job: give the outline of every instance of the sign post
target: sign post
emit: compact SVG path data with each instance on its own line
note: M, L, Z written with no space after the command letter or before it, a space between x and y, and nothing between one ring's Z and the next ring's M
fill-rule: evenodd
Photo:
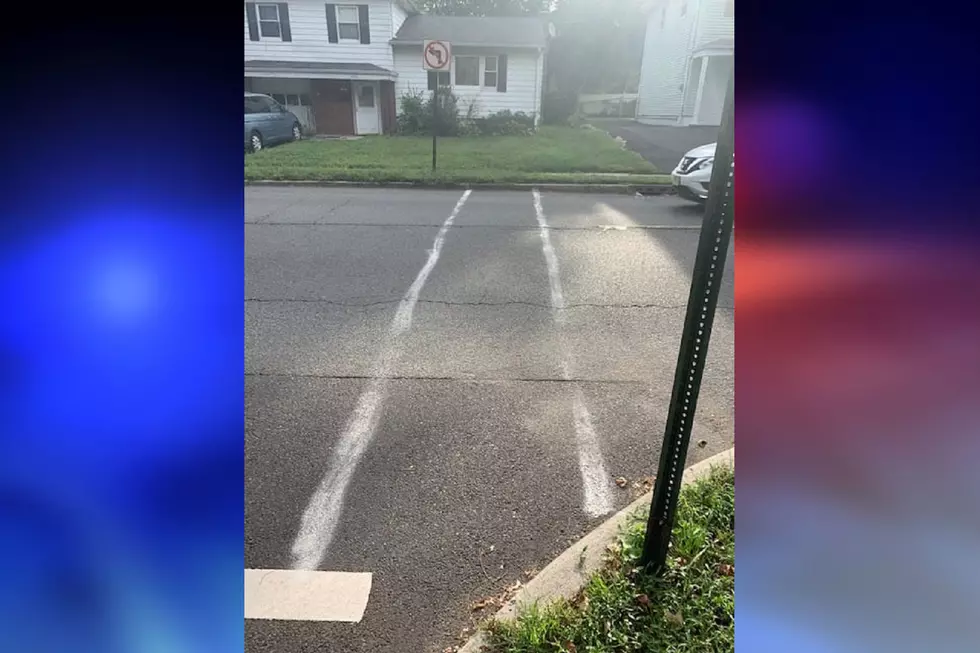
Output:
M734 117L733 78L730 78L716 148L706 207L696 257L673 387L643 549L639 563L657 574L664 569L681 486L681 482L719 293L720 284L733 227L734 207Z
M435 72L435 82L433 90L432 153L432 171L436 171L437 151L438 113L440 101L440 93L439 74L444 72L448 74L451 70L451 46L447 41L431 40L424 40L423 45L423 69L431 73Z

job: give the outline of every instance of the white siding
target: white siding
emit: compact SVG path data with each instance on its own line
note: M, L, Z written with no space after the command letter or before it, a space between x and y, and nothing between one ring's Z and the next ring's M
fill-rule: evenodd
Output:
M701 0L701 6L695 48L712 41L723 39L734 39L734 16L728 17L724 16L726 0Z
M511 50L506 52L508 56L507 92L498 92L495 87L453 85L453 91L458 96L460 112L464 114L472 101L477 115L484 116L503 110L538 114L540 107L540 96L543 74L537 51L524 50L520 51ZM395 86L397 111L400 111L400 97L408 91L428 91L428 74L422 67L421 46L396 46L394 50L395 70L398 74ZM480 55L481 83L485 64L484 56L501 54L503 51L467 49L454 49L454 55Z
M392 2L390 3L392 14L392 36L397 35L398 31L406 19L408 15L404 9L396 2Z
M645 39L640 80L637 119L673 123L679 118L683 101L688 62L696 23L697 0L663 0L654 7L649 16ZM665 18L661 29L661 9L666 9ZM687 3L686 15L681 16L681 7Z
M325 3L311 0L294 0L288 3L292 42L283 42L278 39L264 39L252 42L249 38L247 16L243 7L245 50L245 60L306 61L338 63L371 63L389 70L393 68L392 49L389 42L393 35L392 28L393 14L389 0L359 0L356 4L369 4L370 44L348 41L330 43L328 37Z

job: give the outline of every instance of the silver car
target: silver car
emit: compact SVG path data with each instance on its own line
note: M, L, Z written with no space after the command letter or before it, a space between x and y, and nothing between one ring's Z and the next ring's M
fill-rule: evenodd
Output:
M253 152L258 151L267 145L298 140L302 137L302 130L298 118L270 97L266 95L246 92L245 97L244 134L245 150Z

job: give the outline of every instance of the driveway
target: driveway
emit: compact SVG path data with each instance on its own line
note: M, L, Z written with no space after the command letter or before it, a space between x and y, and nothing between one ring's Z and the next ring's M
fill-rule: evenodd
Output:
M717 141L719 127L693 126L654 126L642 124L632 120L595 122L595 126L625 140L628 149L636 152L655 166L663 173L670 173L685 153L696 147Z
M523 580L639 493L633 485L656 470L703 209L675 198L509 192L247 187L246 204L245 564L248 569L350 572L372 578L360 622L252 618L245 621L246 653L438 653L458 642L461 631L491 613L472 606ZM691 464L731 446L733 439L733 285L729 257L692 439ZM296 609L308 611L316 602L304 601ZM630 480L626 488L616 486L617 476Z

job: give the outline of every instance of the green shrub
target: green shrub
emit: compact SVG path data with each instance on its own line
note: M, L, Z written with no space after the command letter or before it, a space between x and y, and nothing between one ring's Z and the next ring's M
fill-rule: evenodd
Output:
M408 91L401 96L401 111L397 118L398 131L402 134L411 135L431 134L433 118L433 96L423 91ZM460 134L461 121L459 116L458 97L447 88L440 88L438 94L439 101L438 124L438 135L443 136L455 136Z
M520 112L515 113L508 110L502 110L485 117L474 119L473 122L481 135L532 135L535 130L535 116Z

